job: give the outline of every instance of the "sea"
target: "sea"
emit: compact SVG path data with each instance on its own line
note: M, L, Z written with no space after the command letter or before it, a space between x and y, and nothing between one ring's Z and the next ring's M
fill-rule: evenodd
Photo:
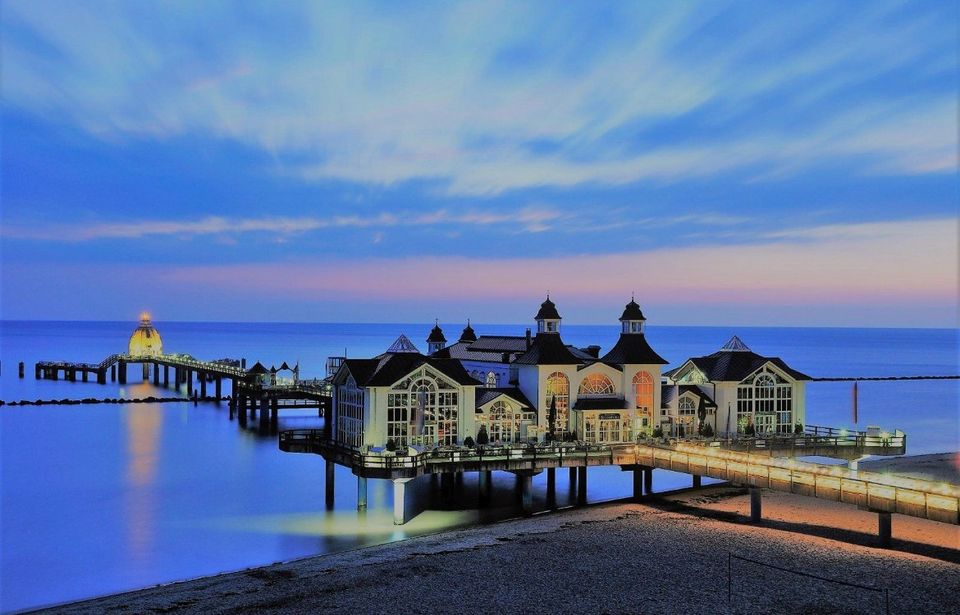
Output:
M256 420L243 427L230 418L226 404L185 402L179 403L114 405L4 406L0 409L0 610L10 612L408 538L412 536L517 516L515 481L509 473L495 473L493 504L482 512L476 511L476 477L467 475L451 497L425 503L425 511L405 526L392 525L392 489L387 481L369 480L367 511L357 511L357 479L345 468L336 468L334 509L325 508L324 462L318 455L281 453L276 430L261 431ZM957 329L690 327L650 326L647 335L654 349L676 366L689 357L710 354L735 334L759 354L782 357L792 367L815 377L948 375L960 374ZM323 377L327 356L371 357L382 352L402 333L421 345L432 324L340 324L156 322L167 352L185 352L202 359L241 358L268 366L300 362L302 377ZM140 381L138 369L130 369L127 385L35 380L32 365L39 360L95 362L124 349L136 322L50 322L0 321L0 397L3 401L187 395ZM909 455L960 450L960 380L864 381L859 386L859 429L871 425L906 431ZM812 382L807 385L807 423L852 428L850 382ZM598 503L631 495L631 475L615 467L590 469L587 500ZM579 347L597 343L607 350L615 343L620 327L563 325L563 340ZM281 412L278 429L320 427L323 421L311 410ZM690 486L690 476L656 470L653 488L660 491ZM522 335L527 325L479 325L477 333ZM546 509L545 475L534 478L534 508ZM566 472L557 472L559 506L572 503ZM446 337L456 337L463 325L445 324ZM18 378L17 363L26 362L25 379Z

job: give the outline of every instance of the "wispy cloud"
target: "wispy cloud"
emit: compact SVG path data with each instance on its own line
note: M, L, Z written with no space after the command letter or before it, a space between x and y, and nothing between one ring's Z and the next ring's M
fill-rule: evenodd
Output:
M813 4L760 12L750 5L625 5L598 12L512 4L452 5L392 12L381 5L285 4L286 12L241 16L224 6L181 5L175 12L129 3L104 11L90 4L59 5L55 11L43 2L5 3L2 78L5 104L78 126L105 139L158 138L200 133L266 149L297 177L388 184L414 179L435 179L451 194L489 194L536 186L619 185L645 180L672 181L747 169L760 178L782 177L836 159L853 160L862 172L885 174L947 173L956 167L955 88L922 84L914 91L862 86L899 71L949 82L956 68L954 30L936 10L912 11L896 2L854 8ZM655 142L634 144L620 135L668 123L709 108L714 124L694 134L681 131ZM705 37L703 27L737 30L746 20L757 25L737 35ZM212 23L221 24L216 39L203 35Z

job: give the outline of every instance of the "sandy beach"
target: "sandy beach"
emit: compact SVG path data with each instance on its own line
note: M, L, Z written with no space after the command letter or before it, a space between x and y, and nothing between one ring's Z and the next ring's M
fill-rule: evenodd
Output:
M681 493L642 503L612 503L416 538L400 542L178 583L67 605L49 611L68 613L141 612L175 613L332 612L464 612L821 613L883 613L888 591L891 613L955 612L960 606L960 527L894 515L892 550L875 548L877 515L846 505L787 494L764 491L764 520L759 526L748 524L749 499L744 489L725 486ZM741 560L728 554L841 582L866 586L876 591L815 579Z

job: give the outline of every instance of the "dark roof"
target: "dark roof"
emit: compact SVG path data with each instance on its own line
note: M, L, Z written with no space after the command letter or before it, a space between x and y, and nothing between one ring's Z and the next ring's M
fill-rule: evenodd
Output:
M638 333L621 333L615 346L600 359L605 363L622 365L629 364L667 364L668 362L655 352L646 340L645 335Z
M247 370L247 374L264 374L269 373L267 369L258 361L257 363Z
M444 343L447 341L438 323L437 323L430 332L430 333L426 341L429 343Z
M526 352L526 336L499 336L483 335L470 345L470 350L475 351L506 352Z
M562 319L558 312L554 303L550 299L548 295L546 299L542 304L534 320L553 319Z
M579 365L585 361L577 357L569 346L565 345L557 333L538 333L534 339L531 348L515 360L517 364L540 365Z
M732 381L739 382L760 369L767 363L771 363L784 372L797 380L810 380L809 376L791 368L779 357L764 357L752 351L746 350L731 351L727 350L722 350L703 357L690 358L688 361L693 363L705 376L708 380L716 382ZM683 366L669 371L664 374L672 378Z
M638 304L632 299L625 307L625 309L619 320L623 321L626 320L646 320Z
M691 384L686 384L677 386L675 385L664 384L661 389L661 407L668 407L673 400L675 391L678 391L680 396L688 391L694 394L704 401L706 407L711 408L718 408L715 402L712 398L708 388L703 385Z
M413 343L402 333L389 348L386 352L389 353L414 353L419 354L419 351Z
M374 359L346 359L341 369L346 368L353 376L358 386L388 386L392 385L423 365L428 365L457 383L463 385L476 385L481 384L465 371L460 361L452 359L440 359L410 352L386 353ZM336 381L341 380L335 376Z
M469 319L460 336L459 341L468 342L472 342L477 341L477 337L475 332L473 328L471 327Z
M517 387L510 387L508 388L496 388L478 389L476 397L476 407L479 408L484 405L493 401L502 395L506 396L528 408L535 408L522 392Z
M623 409L627 407L625 399L617 397L580 397L574 405L574 409L579 410L593 410L616 409Z
M443 358L487 362L508 363L510 358L517 353L508 353L507 360L504 360L504 352L497 350L484 351L484 350L477 351L473 349L473 344L465 342L457 342L430 355L435 358Z

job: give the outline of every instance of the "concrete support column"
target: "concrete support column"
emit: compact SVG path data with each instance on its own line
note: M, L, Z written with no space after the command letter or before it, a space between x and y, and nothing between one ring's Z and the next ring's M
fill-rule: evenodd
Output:
M335 463L325 459L325 502L327 510L332 510L334 506L335 470Z
M546 494L548 506L552 508L556 507L556 468L547 468L547 481Z
M264 424L269 422L270 416L270 399L265 396L260 399L260 421Z
M403 525L406 521L405 490L405 484L412 479L393 479L393 489L394 493L393 506L393 521L395 525Z
M143 362L141 363L142 381L145 382L149 382L150 378L149 369L149 363Z
M193 376L192 371L188 369L184 371L184 377L187 387L187 395L192 397L193 393Z
M112 364L110 369L111 377L111 381L116 381L117 377L117 366L116 364Z
M154 363L153 368L153 384L158 387L160 383L160 367L158 363Z
M98 384L106 384L107 374L105 369L102 369L97 372L97 380Z
M587 502L587 466L578 467L577 490L577 505L585 505Z
M220 377L216 377L215 382L215 396L218 404L222 396L222 380Z
M762 518L762 508L761 489L757 487L749 487L750 499L750 518L752 523L759 523Z
M367 508L367 479L364 477L358 477L358 493L357 506L358 510L363 510Z
M238 398L238 404L237 408L239 423L242 427L246 427L247 423L247 398L241 394Z
M702 485L702 477L699 475L693 475L693 477L692 484L693 488L700 488Z
M648 466L643 468L644 484L643 488L645 495L649 496L653 495L653 468Z
M88 382L89 372L85 370L83 371L82 372L82 381L84 382Z
M118 380L120 384L126 384L127 378L127 365L125 361L120 361L118 365Z
M884 548L890 547L892 534L892 517L890 512L880 511L878 514L878 531L879 545Z
M41 379L41 368L39 364L40 363L35 363L35 379Z
M278 399L275 398L271 400L270 414L270 418L271 422L276 423L278 420L278 414L279 404Z
M207 395L207 380L205 372L198 372L198 378L200 385L200 397L204 399Z
M169 366L164 364L163 369L163 384L164 388L169 386Z
M635 466L632 471L633 477L633 496L634 500L640 500L643 495L643 485L644 471L642 466Z
M532 475L528 473L524 473L520 475L522 494L522 510L525 515L529 516L533 513L532 490Z
M24 362L20 361L18 365L18 375L19 379L23 379L24 377L25 371Z

